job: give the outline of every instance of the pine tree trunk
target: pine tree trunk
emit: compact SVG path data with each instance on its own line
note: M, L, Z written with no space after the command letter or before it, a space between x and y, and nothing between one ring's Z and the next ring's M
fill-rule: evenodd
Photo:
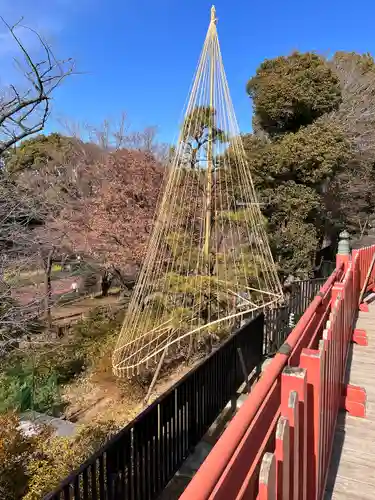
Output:
M108 294L111 284L111 278L108 272L106 271L105 271L102 277L101 285L102 297L104 297L108 296Z

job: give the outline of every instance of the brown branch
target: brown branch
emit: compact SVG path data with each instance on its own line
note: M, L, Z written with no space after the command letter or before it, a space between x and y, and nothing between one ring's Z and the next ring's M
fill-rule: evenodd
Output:
M73 65L71 59L58 61L55 57L51 49L38 33L34 30L21 24L22 19L13 25L8 24L4 19L0 17L18 48L26 63L26 69L22 70L25 81L28 82L28 88L22 92L13 84L9 85L10 96L0 101L0 155L12 147L21 140L35 133L42 131L48 118L50 110L49 102L53 92L67 76L73 74ZM44 52L44 57L39 61L35 61L15 30L21 27L28 30L36 36L40 45ZM19 69L23 67L18 63Z

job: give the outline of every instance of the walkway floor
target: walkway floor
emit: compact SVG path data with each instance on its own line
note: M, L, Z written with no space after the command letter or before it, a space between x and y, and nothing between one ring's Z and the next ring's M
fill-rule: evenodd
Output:
M347 375L350 384L365 388L367 395L366 418L353 417L344 412L340 412L337 423L330 469L326 489L325 500L339 500L343 499L362 500L373 500L375 496L375 304L370 304L368 313L360 312L356 327L367 331L368 341L368 346L353 345L348 360Z

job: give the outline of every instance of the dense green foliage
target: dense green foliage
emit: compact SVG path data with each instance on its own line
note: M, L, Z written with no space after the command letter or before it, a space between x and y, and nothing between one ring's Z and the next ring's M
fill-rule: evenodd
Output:
M330 61L313 53L297 53L264 61L259 67L254 77L249 80L247 90L253 100L254 114L254 134L244 136L244 145L265 216L267 217L272 249L283 275L290 273L305 276L310 275L323 241L334 241L340 231L345 227L356 233L363 233L367 227L375 206L374 185L375 143L375 65L371 55L341 52L336 53Z
M295 132L302 126L310 124L319 117L333 110L337 109L341 101L341 92L338 78L331 70L323 58L313 53L303 53L296 52L287 57L281 56L271 60L265 60L258 68L255 76L248 81L247 92L253 100L255 115L261 128L271 135L275 135L288 132Z
M6 166L8 171L15 174L23 171L26 169L36 169L45 167L48 162L62 160L69 152L72 153L74 146L73 140L58 133L53 133L49 135L40 134L24 141L18 146L8 152Z
M85 369L89 368L97 361L96 357L110 336L114 338L123 318L123 312L115 313L106 308L99 308L92 311L87 319L82 320L72 327L67 338L57 341L55 345L49 343L32 345L28 350L12 352L2 364L0 371L0 413L12 410L16 410L22 412L30 409L55 415L59 414L63 407L60 388L71 381Z
M342 165L346 163L350 156L350 146L343 133L338 126L333 126L324 122L316 122L310 125L301 128L295 133L289 133L274 142L251 141L250 145L244 139L244 146L247 151L251 167L260 189L276 186L283 182L290 181L317 188L333 177Z
M39 427L37 435L25 436L20 429L18 417L15 413L0 414L0 499L5 500L39 500L58 485L62 478L76 468L109 439L118 429L112 421L100 422L90 425L82 426L73 437L58 437L54 435L53 429L46 426Z
M323 122L317 121L312 124L301 128L295 133L288 133L273 142L266 141L250 136L244 137L244 145L248 155L249 165L252 170L256 186L262 202L263 212L267 219L272 248L276 259L283 274L308 273L313 267L318 244L324 236L328 222L322 199L324 189L337 174L350 157L350 146L339 127L331 126Z

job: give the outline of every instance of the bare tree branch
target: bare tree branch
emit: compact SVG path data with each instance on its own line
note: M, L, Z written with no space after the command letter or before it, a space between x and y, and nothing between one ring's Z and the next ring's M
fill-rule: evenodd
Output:
M61 60L56 59L50 47L36 31L21 24L22 19L13 25L9 24L1 17L23 58L23 65L18 61L18 68L23 74L25 85L16 86L11 84L8 89L3 90L3 95L0 101L0 156L19 141L33 134L43 130L50 112L50 103L53 93L66 77L74 73L73 59ZM32 56L18 34L20 28L28 30L37 38L40 48L44 53L38 62Z

